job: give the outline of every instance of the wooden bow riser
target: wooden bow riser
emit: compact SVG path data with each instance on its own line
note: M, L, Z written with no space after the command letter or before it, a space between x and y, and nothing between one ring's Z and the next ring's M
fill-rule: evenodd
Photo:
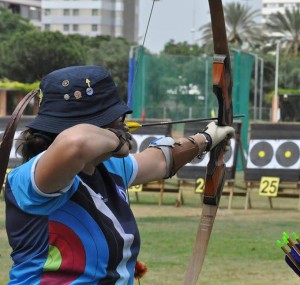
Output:
M218 121L218 125L223 126L228 126L232 125L233 118L231 98L232 87L232 83L230 73L230 60L227 55L214 55L213 70L212 80L213 84L213 90L218 100L219 108Z
M214 205L218 206L221 196L225 180L226 167L224 161L223 157L224 147L224 143L221 143L215 147L210 153L210 159L208 164L207 169L204 192L203 203L207 205Z
M228 81L228 74L227 69L225 64L229 62L226 55L214 55L213 71L213 75L212 79L213 83L213 91L217 97L219 106L218 125L225 126L232 124L232 109L230 97L232 87L231 86L231 80ZM205 187L204 194L204 204L213 205L218 205L222 192L225 180L225 173L226 169L223 157L224 149L226 142L218 144L211 152L210 155L210 159L207 168Z

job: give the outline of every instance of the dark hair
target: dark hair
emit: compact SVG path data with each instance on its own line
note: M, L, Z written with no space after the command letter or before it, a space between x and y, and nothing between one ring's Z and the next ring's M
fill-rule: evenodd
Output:
M58 134L49 133L42 131L29 128L22 132L20 138L21 142L17 149L17 152L20 148L22 155L23 159L23 163L28 161L29 160L33 157L46 150L51 144L54 140L57 135Z

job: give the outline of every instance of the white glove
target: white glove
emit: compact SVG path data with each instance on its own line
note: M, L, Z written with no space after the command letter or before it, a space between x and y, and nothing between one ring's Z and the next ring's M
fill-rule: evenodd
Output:
M219 126L214 122L212 122L207 125L207 129L203 132L209 135L211 139L211 145L210 150L211 150L218 144L226 139L226 145L224 146L224 150L227 151L230 149L230 138L232 138L234 136L235 132L234 128L229 126Z

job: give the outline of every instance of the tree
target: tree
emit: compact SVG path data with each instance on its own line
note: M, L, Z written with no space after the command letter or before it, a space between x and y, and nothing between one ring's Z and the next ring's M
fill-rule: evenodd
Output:
M224 14L228 39L228 43L232 44L239 48L255 48L259 46L262 40L262 34L260 24L254 20L259 14L259 10L251 10L246 6L239 3L231 2L224 5ZM212 34L211 23L207 23L198 29L203 33L201 39L204 43L204 45L210 45L212 41Z
M176 55L189 56L200 56L202 53L203 55L203 49L201 49L198 45L194 44L188 44L186 41L177 43L176 44L174 40L171 40L165 44L164 49L162 52L162 54Z
M292 55L296 57L298 56L300 49L300 6L299 4L291 9L286 8L284 13L277 12L276 14L271 14L267 21L265 25L266 29L271 33L270 39L275 43L279 40L283 43L282 47L283 45L285 51L285 55Z
M108 70L112 74L113 78L117 85L121 97L126 99L127 91L128 77L129 53L131 44L123 38L115 38L104 36L100 36L92 39L91 38L89 55L88 64L93 64L102 66Z
M279 81L278 83L280 88L291 89L299 89L300 83L300 58L291 58L285 57L287 58L282 59L280 63Z
M13 14L8 10L0 7L0 42L1 42L10 38L13 32L14 33L26 33L24 32L35 30L35 27L31 24L30 24L28 20L23 18L16 14Z
M48 31L44 32L32 31L21 34L17 33L12 35L11 39L3 42L0 47L0 74L8 79L13 80L30 83L40 79L53 70L73 65L82 65L86 63L86 50L69 37L65 36L58 32L52 32Z

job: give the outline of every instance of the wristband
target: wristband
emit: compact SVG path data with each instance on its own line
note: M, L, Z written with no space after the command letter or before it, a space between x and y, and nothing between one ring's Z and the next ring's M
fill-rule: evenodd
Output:
M203 135L205 139L206 147L204 151L205 153L210 151L212 145L212 141L211 137L208 133L204 132L197 132L199 133L194 133L196 134L194 135L199 134Z
M206 152L210 151L212 145L212 141L211 137L208 133L204 132L200 132L200 134L204 135L206 139L207 143L206 149L205 150Z

